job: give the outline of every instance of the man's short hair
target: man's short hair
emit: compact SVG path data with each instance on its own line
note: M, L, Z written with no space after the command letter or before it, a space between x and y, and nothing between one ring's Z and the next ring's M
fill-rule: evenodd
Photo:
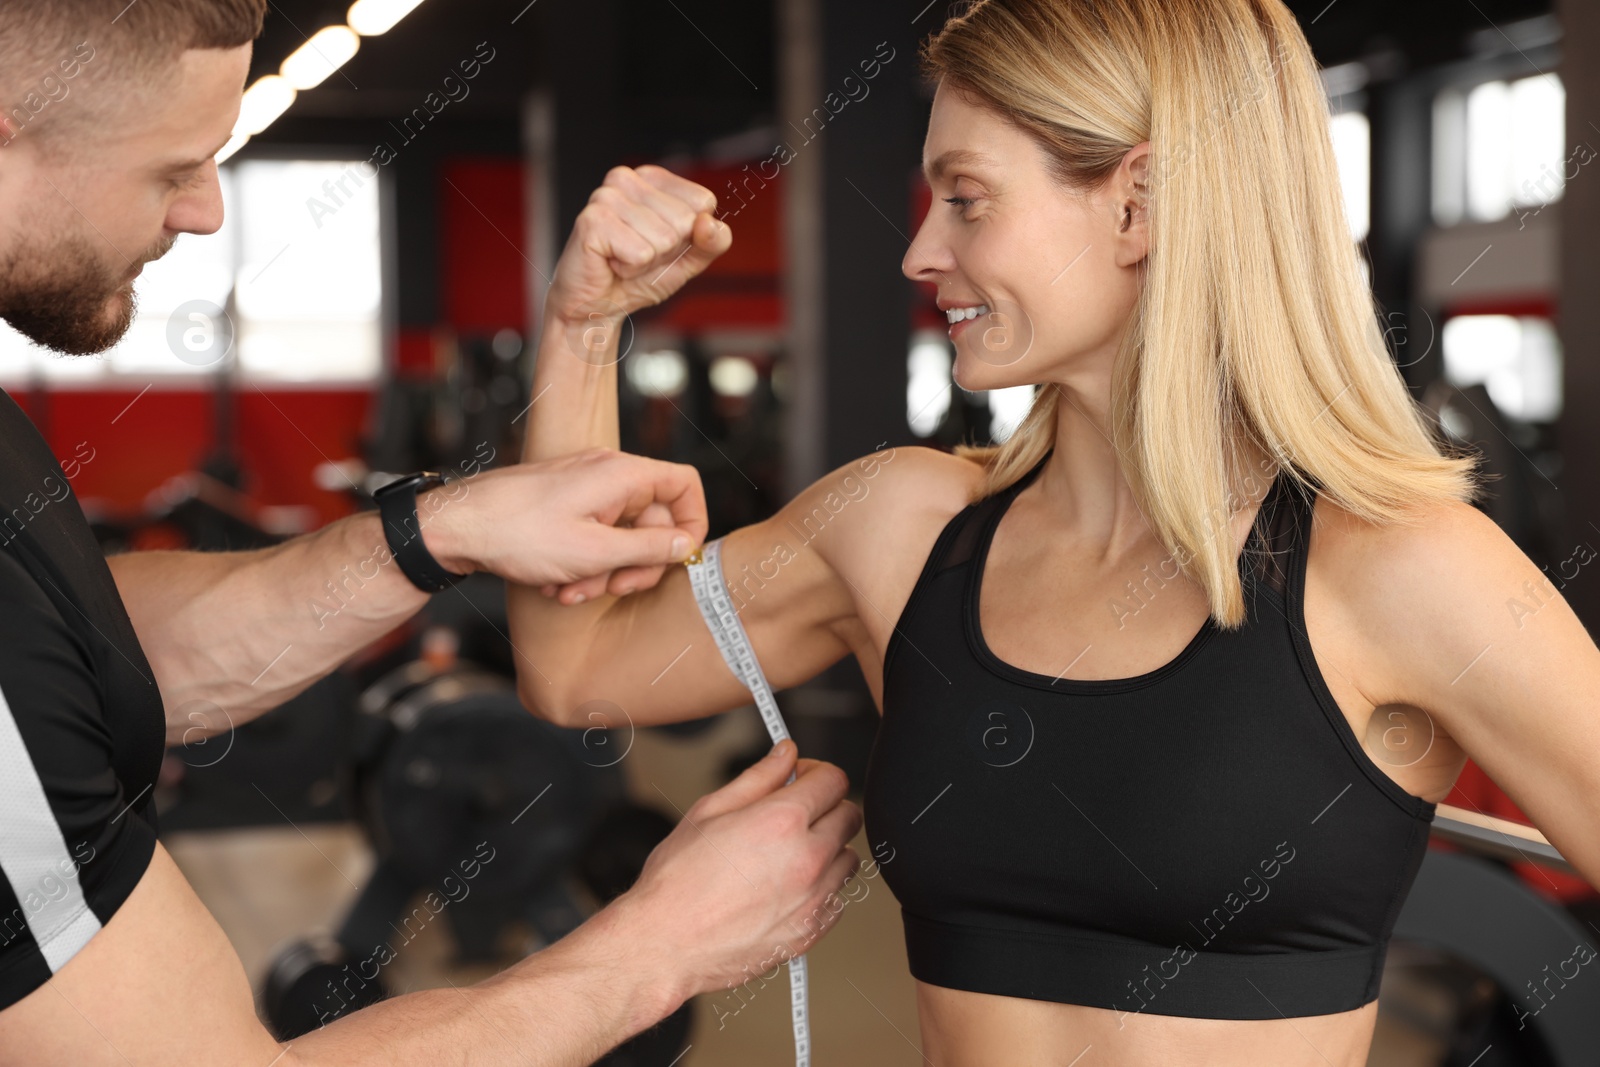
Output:
M252 42L260 34L269 0L0 0L0 107L17 137L31 130L46 139L75 126L92 111L100 114L133 101L143 92L164 87L173 75L177 58L190 49L232 49ZM95 98L75 107L60 106L74 93Z

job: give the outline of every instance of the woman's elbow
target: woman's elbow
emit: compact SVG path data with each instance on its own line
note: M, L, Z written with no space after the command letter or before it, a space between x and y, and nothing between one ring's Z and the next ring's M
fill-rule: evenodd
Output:
M519 680L517 691L521 703L535 717L558 726L570 727L570 706L548 681L536 677L528 680Z

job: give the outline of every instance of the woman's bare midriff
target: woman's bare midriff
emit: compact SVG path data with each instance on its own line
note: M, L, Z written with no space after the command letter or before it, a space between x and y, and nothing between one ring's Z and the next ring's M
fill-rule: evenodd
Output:
M1377 1001L1354 1010L1330 1015L1252 1020L1224 1020L1165 1016L966 992L917 982L923 1061L933 1067L1365 1067L1377 1015Z

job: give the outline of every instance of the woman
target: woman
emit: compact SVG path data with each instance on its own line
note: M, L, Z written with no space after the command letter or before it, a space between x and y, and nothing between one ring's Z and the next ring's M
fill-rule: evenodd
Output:
M722 561L756 652L774 688L796 685L853 652L884 712L864 794L869 841L895 850L884 871L901 904L927 1059L936 1064L1360 1065L1366 1062L1387 938L1425 850L1428 821L1471 755L1592 881L1600 877L1600 716L1600 650L1539 570L1476 508L1471 460L1444 454L1387 356L1342 209L1321 84L1303 34L1278 0L984 0L930 39L923 58L937 85L923 155L935 202L902 263L908 277L934 283L952 324L956 382L971 390L1040 385L1024 424L999 448L888 450L822 477L770 520L727 534ZM627 311L662 300L731 243L709 192L653 167L613 170L580 217L549 294L526 451L531 460L616 444L616 328ZM511 592L513 639L525 653L524 699L540 714L575 725L613 704L639 725L706 716L749 700L708 639L681 567Z

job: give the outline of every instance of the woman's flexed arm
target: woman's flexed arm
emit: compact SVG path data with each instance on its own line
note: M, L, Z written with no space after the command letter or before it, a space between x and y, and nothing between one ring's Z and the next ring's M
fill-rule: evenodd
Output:
M708 189L657 166L647 165L639 168L613 167L581 213L558 261L545 303L523 454L525 460L547 459L592 447L616 448L619 444L616 395L619 336L626 318L633 312L662 302L731 246L731 229L713 216L717 199Z
M663 301L731 245L731 231L711 215L717 203L709 190L658 167L614 168L580 214L560 258L545 304L523 455L525 461L545 460L595 448L618 448L618 338L628 313ZM748 694L722 662L696 606L682 566L626 568L553 588L508 587L508 611L520 689L526 706L553 721L582 725L616 718L616 707L635 723L664 722L711 714L748 702ZM768 587L758 607L740 613L775 686L811 677L849 651L827 624L854 611L844 586L821 555L807 551L804 559L785 562L783 580ZM761 563L772 553L774 536L762 528L780 521L780 517L730 534L724 545L723 566L729 575ZM666 509L652 506L634 520L635 524L673 525Z

